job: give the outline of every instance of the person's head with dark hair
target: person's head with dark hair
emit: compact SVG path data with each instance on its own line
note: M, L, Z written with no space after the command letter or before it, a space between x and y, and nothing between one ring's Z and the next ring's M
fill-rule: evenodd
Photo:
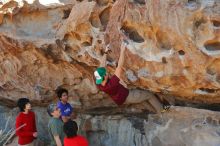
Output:
M47 111L49 115L49 116L57 118L59 118L61 114L60 111L60 110L57 106L56 104L50 104L47 109Z
M18 106L21 112L23 112L31 110L31 105L29 99L25 98L20 98L17 102L17 106Z
M57 97L58 95L59 100L65 103L68 101L68 90L63 88L58 88L56 91Z
M77 136L78 128L78 126L76 122L71 120L67 121L69 122L64 123L63 129L65 134L66 134L67 138L71 138Z

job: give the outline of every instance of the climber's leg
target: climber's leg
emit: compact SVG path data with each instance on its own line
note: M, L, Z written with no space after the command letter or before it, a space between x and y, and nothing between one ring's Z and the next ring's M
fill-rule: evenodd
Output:
M153 96L154 96L153 94L147 91L138 89L130 89L129 92L129 94L126 100L125 104L133 104L140 103L144 101L148 100Z
M160 102L156 97L155 95L148 91L137 89L131 89L130 91L129 89L129 94L126 100L125 104L135 104L140 103L144 101L148 101L148 102L157 113L160 113L162 109L163 111L163 106Z
M163 111L163 106L158 99L154 96L152 96L148 101L157 113L161 113L162 109Z

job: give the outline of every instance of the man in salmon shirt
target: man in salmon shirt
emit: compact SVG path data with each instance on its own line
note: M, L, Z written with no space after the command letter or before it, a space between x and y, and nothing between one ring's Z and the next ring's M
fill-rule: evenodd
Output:
M120 55L117 68L116 69L113 75L114 76L109 77L107 74L106 67L105 69L106 63L107 55L110 49L107 47L102 58L100 67L95 70L94 74L96 81L95 81L98 88L99 89L110 95L113 100L117 105L121 105L124 103L128 104L135 103L139 103L143 101L147 100L149 104L153 107L156 112L159 113L163 110L163 106L160 104L159 100L154 97L155 96L148 94L150 93L143 90L141 90L131 89L130 92L126 85L122 79L123 72L124 74L123 67L124 61L126 48L129 44L127 40L125 39L124 39L121 45L120 50ZM140 99L139 101L135 99Z
M33 146L34 144L34 140L37 136L36 123L35 119L35 115L34 112L31 111L31 105L29 99L25 98L20 98L17 103L18 106L20 110L20 112L17 117L16 120L16 134L18 137L18 146Z

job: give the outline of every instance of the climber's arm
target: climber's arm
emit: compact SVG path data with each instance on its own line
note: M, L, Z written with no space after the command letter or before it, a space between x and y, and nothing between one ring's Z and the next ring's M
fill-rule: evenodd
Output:
M101 60L100 67L106 67L107 57L107 53L103 53L105 54L103 55Z
M116 69L115 74L120 80L122 75L123 69L124 59L125 55L126 45L124 42L121 44L120 53L120 55L117 68Z

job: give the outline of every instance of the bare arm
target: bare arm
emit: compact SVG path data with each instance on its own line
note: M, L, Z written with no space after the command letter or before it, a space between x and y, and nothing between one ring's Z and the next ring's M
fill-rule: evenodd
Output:
M105 86L108 80L108 76L106 75L104 78L103 82L101 83L103 87L104 86Z
M106 67L107 54L105 53L102 57L100 67Z
M116 69L115 74L120 80L121 78L123 70L122 68L123 68L125 53L126 47L125 43L122 43L121 46L120 51L120 55L117 68Z
M106 46L104 53L103 51L104 55L102 57L100 67L106 67L107 59L107 54L111 52L111 50L109 44Z
M61 140L60 140L59 136L54 136L55 141L57 146L62 146Z

